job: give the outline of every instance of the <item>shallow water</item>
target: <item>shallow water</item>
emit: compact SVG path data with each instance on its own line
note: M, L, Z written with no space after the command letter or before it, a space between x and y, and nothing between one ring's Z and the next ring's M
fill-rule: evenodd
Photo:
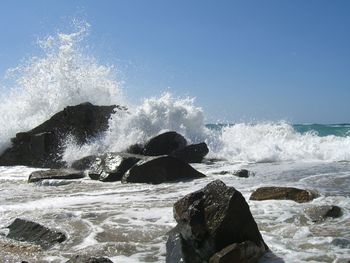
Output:
M246 165L224 162L218 162L211 164L202 164L194 165L197 169L207 174L206 178L188 182L180 182L157 185L109 183L96 182L86 178L80 180L64 181L47 180L40 184L28 184L26 180L33 169L24 167L0 167L0 223L2 234L7 233L5 228L17 217L26 218L68 233L68 240L46 251L41 251L32 247L17 249L4 249L0 253L3 262L16 262L20 260L26 260L30 262L65 262L71 255L82 254L107 256L115 262L164 262L166 234L175 224L172 212L173 203L186 194L201 188L214 179L219 179L241 191L249 204L253 215L266 242L275 255L267 255L261 262L346 262L350 257L350 163L265 163ZM309 203L299 204L292 201L248 201L250 194L256 187L268 185L291 186L317 190L321 196ZM305 208L324 204L336 204L342 208L344 214L338 219L328 219L321 223L313 223L304 213ZM243 167L253 172L249 178L239 178L228 174L218 175L219 171L233 171ZM347 238L348 244L335 245L331 242L337 238ZM3 236L0 244L7 241Z

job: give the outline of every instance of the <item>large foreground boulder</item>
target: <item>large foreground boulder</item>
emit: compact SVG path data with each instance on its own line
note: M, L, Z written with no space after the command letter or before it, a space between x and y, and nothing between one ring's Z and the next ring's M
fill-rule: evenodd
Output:
M13 145L0 156L0 165L23 165L37 167L58 168L64 165L60 158L63 149L61 144L69 135L73 137L78 144L83 144L92 138L97 136L108 128L108 121L111 115L117 111L123 111L127 109L116 105L106 106L96 106L89 103L84 103L74 106L70 106L52 116L51 118L28 132L23 132L16 134L16 137L11 139Z
M60 243L64 242L67 238L64 233L54 230L52 230L46 227L34 222L28 220L22 219L17 218L9 227L9 234L5 237L19 241L27 242L41 246L43 249L47 249L56 244L56 243Z
M261 187L256 190L251 194L250 199L251 200L256 200L260 201L265 200L292 200L299 203L309 202L310 201L317 197L317 194L311 191L290 187Z
M81 171L76 170L72 169L51 169L49 170L45 170L35 171L30 174L28 181L29 183L36 182L49 179L63 180L72 179L79 179L84 177L85 176L83 172Z
M144 183L157 184L165 182L183 180L189 180L198 178L205 177L205 175L196 170L188 164L174 157L168 156L159 156L161 157L156 157L146 160L142 160L137 163L129 170L125 174L122 179L122 183Z
M193 193L187 195L174 204L174 217L178 224L169 234L167 245L167 251L166 262L170 263L181 262L189 262L193 263L208 262L213 257L212 262L230 262L217 260L215 254L233 244L242 251L253 251L254 257L257 260L268 248L264 242L254 219L251 214L249 207L241 193L232 187L227 187L221 180L217 180L210 183L202 189ZM245 249L246 245L240 245L244 242L252 242L254 249ZM241 261L231 261L234 262L251 262L243 260L249 259L243 257ZM248 253L250 258L253 258L252 253Z

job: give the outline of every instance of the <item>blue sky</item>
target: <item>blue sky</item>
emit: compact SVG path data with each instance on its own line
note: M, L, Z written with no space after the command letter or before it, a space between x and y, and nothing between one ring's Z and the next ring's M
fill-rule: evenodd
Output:
M83 19L91 24L91 32L87 41L93 54L103 63L116 65L121 70L127 95L135 102L170 89L177 96L187 95L196 97L196 104L204 108L208 121L244 121L287 120L292 122L333 123L350 122L350 1L297 0L225 1L182 0L178 1L154 0L73 1L3 0L0 4L0 72L3 76L7 68L20 64L22 59L37 54L36 39L66 29L74 18Z

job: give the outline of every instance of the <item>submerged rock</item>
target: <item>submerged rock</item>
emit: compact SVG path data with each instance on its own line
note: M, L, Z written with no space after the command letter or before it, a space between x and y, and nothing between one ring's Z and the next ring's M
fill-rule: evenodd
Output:
M93 257L87 256L77 255L73 257L69 260L65 262L67 263L113 263L110 259L103 257Z
M84 103L74 106L70 106L52 116L51 118L28 132L23 132L16 134L16 137L12 139L12 146L6 150L0 157L0 165L23 165L35 167L57 168L65 165L61 160L60 155L62 152L62 141L70 135L75 139L77 144L81 144L85 143L92 138L97 136L108 128L108 120L112 114L118 111L125 111L126 109L122 107L114 105L108 106L96 106L89 103Z
M159 156L161 157L156 157L145 160L140 161L134 165L131 169L126 172L122 179L122 183L144 183L157 184L165 182L180 180L187 180L205 177L205 175L199 172L192 167L188 164L174 157L168 156Z
M312 192L313 191L306 190L290 187L261 187L256 190L251 194L250 199L251 200L259 200L257 201L266 200L292 200L299 203L309 202L310 201L317 197L316 193Z
M209 152L209 150L206 143L202 143L189 145L179 150L174 151L171 155L185 162L190 163L201 163L203 159Z
M57 243L63 243L67 238L64 233L53 230L34 222L28 220L16 218L12 224L8 227L10 231L6 237L14 240L32 243L41 246L44 250L49 248Z
M43 170L32 172L29 177L28 182L30 183L48 179L66 179L64 180L71 179L79 179L84 177L85 176L83 172L81 171L76 170L72 169L51 169L49 170Z
M327 218L327 217L336 218L341 216L341 208L337 206L324 205L322 206L317 206L305 209L305 212L308 217L314 222L321 222Z
M171 131L159 135L152 138L146 143L143 150L143 154L147 156L153 156L168 155L187 146L187 142L185 138L181 135L176 132L172 131Z
M249 176L249 171L245 169L241 169L239 170L234 172L233 175L239 177L248 178Z
M268 248L264 242L254 219L251 214L249 207L241 193L232 187L227 187L221 180L217 180L210 183L202 189L187 195L174 204L174 217L178 224L169 234L166 248L167 248L166 262L170 263L177 262L189 262L193 263L206 262L217 253L231 244L251 241L255 245L254 249L248 251L254 251L255 258L259 258ZM242 247L242 245L234 245L237 247ZM248 253L250 258L253 256Z

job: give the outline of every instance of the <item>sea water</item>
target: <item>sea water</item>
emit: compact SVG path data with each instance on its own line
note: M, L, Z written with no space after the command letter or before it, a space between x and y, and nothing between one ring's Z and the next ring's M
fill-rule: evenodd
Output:
M174 130L182 134L192 143L205 141L211 150L207 158L215 161L192 165L208 177L188 182L165 183L160 185L108 183L93 181L88 178L67 181L59 180L45 180L37 184L27 184L29 173L38 169L20 166L0 168L0 262L17 262L23 260L30 262L66 262L72 255L81 254L109 257L113 262L164 262L167 233L176 223L173 217L172 204L183 196L201 188L213 180L218 179L242 192L248 203L265 241L273 252L262 258L260 262L348 262L350 254L350 125L346 124L291 124L283 121L277 122L219 124L206 124L205 114L192 98L177 98L168 93L146 99L139 105L129 105L126 91L122 90L114 67L102 65L94 58L84 52L79 43L88 33L88 25L81 25L73 34L60 33L39 41L44 50L42 57L33 58L8 73L14 78L14 87L3 87L0 106L0 151L6 149L16 132L29 130L65 107L88 101L100 105L120 104L129 106L128 114L114 114L109 121L109 129L98 138L82 146L75 143L74 138L67 138L64 144L65 150L62 158L69 165L72 161L88 155L109 151L119 151L136 142L144 142L151 137L165 131ZM29 244L9 241L5 238L7 227L16 217L25 218L67 233L68 240L45 251ZM318 191L319 197L308 203L301 204L285 200L249 201L250 194L260 186L291 186ZM338 205L342 210L342 217L315 223L306 215L305 209L320 205ZM242 168L250 170L250 178L238 178L229 173Z

